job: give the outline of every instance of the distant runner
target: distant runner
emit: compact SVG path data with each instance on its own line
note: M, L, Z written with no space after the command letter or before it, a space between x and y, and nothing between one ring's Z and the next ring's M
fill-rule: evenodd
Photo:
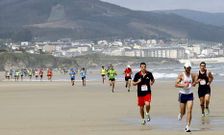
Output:
M85 68L82 68L80 72L80 76L82 80L82 85L85 86L86 86L86 72Z
M49 68L47 72L47 74L48 80L52 81L52 79L53 73L51 68Z
M76 73L73 68L72 68L69 73L71 81L72 86L74 86L75 81L75 77Z
M147 71L146 68L146 63L142 62L141 64L140 62L140 70L139 72L135 74L133 82L134 87L135 86L137 85L137 91L138 101L138 105L140 110L140 114L142 119L141 124L144 125L146 124L146 121L149 122L151 120L149 112L150 111L151 93L151 86L154 84L155 80L151 72ZM144 109L145 107L146 109L146 113L145 112ZM145 121L145 114L146 114L146 119Z
M131 84L132 76L131 78L132 73L132 69L131 69L130 65L127 65L127 67L124 71L126 84L125 87L128 88L128 92L130 92Z
M106 77L107 71L104 66L102 66L101 71L101 75L103 84L104 84Z
M43 78L43 73L44 75L43 69L40 69L39 73L40 79L41 81Z
M115 79L117 75L117 73L113 66L114 65L110 65L110 67L107 73L109 78L110 84L111 87L112 85L112 91L114 94L115 84Z
M35 71L35 75L36 81L38 79L39 75L38 69L36 69Z

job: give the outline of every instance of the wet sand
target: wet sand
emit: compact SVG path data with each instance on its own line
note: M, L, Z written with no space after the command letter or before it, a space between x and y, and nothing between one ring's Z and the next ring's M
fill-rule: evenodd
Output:
M224 105L223 98L224 100L223 82L217 82L213 84L212 94L211 111L210 117L203 119L201 118L199 102L197 97L197 93L195 88L195 102L193 112L192 133L185 133L183 129L185 125L185 116L181 122L177 121L178 107L177 97L178 93L178 89L174 88L174 82L157 81L153 89L153 97L151 114L152 120L149 124L144 126L140 125L138 109L136 103L136 88L134 87L129 94L124 86L124 82L118 82L115 92L113 94L107 82L104 86L101 82L87 82L87 87L82 87L80 82L77 82L73 88L68 80L68 82L51 82L0 82L0 134L5 135L115 135L125 135L123 134L132 135L165 134L180 135L185 134L212 135L223 135L224 129Z

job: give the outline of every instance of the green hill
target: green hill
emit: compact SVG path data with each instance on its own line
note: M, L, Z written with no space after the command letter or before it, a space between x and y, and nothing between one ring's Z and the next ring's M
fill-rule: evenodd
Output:
M168 38L173 37L194 39L195 40L218 41L224 41L223 34L224 36L224 29L223 27L208 25L179 16L175 14L135 11L97 0L0 0L0 38L11 38L18 41L23 40L41 39L42 40L53 40L63 38L81 39L126 38L132 37L133 38Z

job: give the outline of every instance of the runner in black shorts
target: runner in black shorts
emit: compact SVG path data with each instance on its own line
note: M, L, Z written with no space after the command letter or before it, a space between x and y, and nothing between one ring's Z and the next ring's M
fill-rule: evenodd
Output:
M126 84L125 85L126 88L128 88L128 92L130 92L131 84L132 76L131 78L132 73L132 69L131 69L130 65L127 65L127 67L124 71Z
M200 101L201 108L202 112L202 117L203 117L209 114L209 106L211 93L211 89L210 85L212 82L214 77L213 77L212 73L208 71L206 67L206 63L205 62L201 62L200 64L200 68L199 72L197 76L197 82L199 85L198 90L198 94Z

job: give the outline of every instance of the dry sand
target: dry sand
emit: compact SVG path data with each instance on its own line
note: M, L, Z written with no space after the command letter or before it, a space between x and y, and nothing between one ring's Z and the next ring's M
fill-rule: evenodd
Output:
M138 109L136 103L136 90L135 86L129 94L124 87L124 82L118 82L115 93L112 93L108 84L101 84L101 82L87 82L87 87L82 87L79 81L73 88L70 84L70 82L0 82L0 135L115 135L133 135L166 134L179 135L190 134L184 132L185 118L181 122L177 121L178 107L177 97L178 89L174 88L174 81L170 82L161 81L156 83L153 89L153 97L151 114L152 120L149 125L144 126L140 125ZM195 88L195 100L192 127L192 134L207 135L213 134L214 135L224 135L224 95L223 88L224 84L220 82L216 82L213 86L211 109L210 117L205 119L201 119L199 104Z

